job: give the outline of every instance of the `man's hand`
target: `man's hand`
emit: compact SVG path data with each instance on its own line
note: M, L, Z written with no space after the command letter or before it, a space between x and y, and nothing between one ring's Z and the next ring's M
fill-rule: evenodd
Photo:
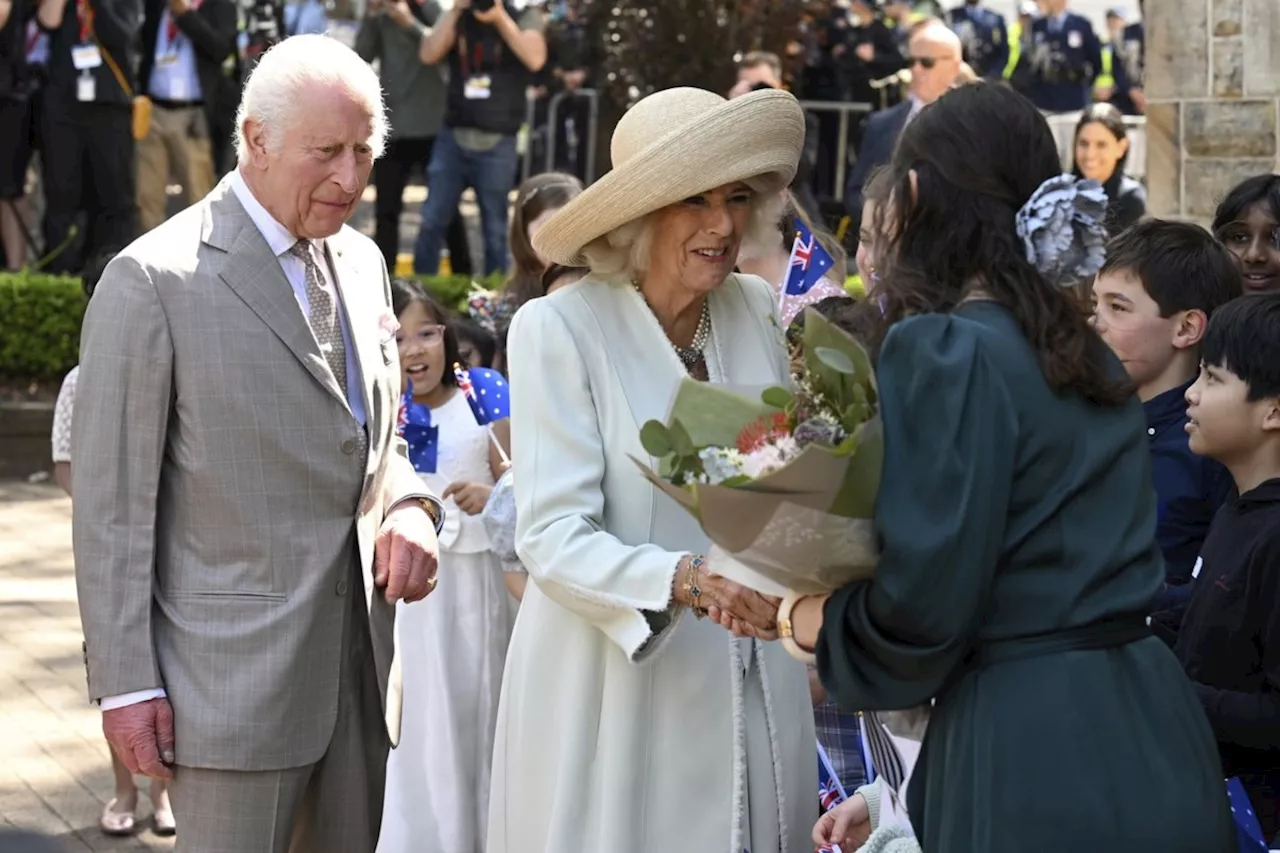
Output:
M496 25L504 18L510 18L501 0L495 0L494 4L488 10L480 11L473 10L474 17L480 22L491 25Z
M388 3L384 7L386 16L401 27L408 27L412 26L414 19L412 13L406 0L398 0L398 2Z
M873 62L875 58L875 48L874 44L868 42L857 45L855 52L858 58L865 62Z
M563 72L561 79L566 89L571 92L576 92L584 86L586 79L586 71L580 70L571 70Z
M1130 90L1129 94L1139 114L1146 114L1148 105L1147 98L1143 89L1139 87L1135 87Z
M175 743L173 708L166 698L157 698L143 702L103 712L103 732L110 746L130 772L162 779L173 779L173 774L169 767L175 760Z
M434 526L428 513L413 500L394 509L386 518L375 540L374 549L374 583L384 590L385 599L389 604L401 599L408 603L423 599L434 589L438 562L438 544Z

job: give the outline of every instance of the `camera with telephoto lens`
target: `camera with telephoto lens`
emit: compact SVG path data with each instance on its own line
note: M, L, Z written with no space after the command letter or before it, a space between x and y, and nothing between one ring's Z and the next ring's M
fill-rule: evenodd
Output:
M471 9L475 12L486 12L490 10L494 7L496 0L472 0Z

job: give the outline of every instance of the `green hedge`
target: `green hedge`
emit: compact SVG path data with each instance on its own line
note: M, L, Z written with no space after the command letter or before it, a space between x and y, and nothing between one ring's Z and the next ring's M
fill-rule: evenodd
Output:
M58 379L77 363L80 327L87 301L79 278L24 271L16 273L0 272L0 376L24 379ZM424 284L442 303L454 308L463 308L474 284L471 277L422 277ZM497 281L485 281L482 286L497 287Z
M77 363L80 327L87 302L79 278L24 271L17 273L0 273L0 376L25 379L58 379ZM475 282L469 277L422 277L425 286L444 304L457 309L463 309ZM861 283L855 277L846 282L847 290L861 296ZM489 280L481 284L492 289L498 286L497 280Z

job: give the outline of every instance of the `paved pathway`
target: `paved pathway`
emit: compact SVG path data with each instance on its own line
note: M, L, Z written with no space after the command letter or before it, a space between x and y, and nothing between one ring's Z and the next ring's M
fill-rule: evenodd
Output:
M99 813L114 791L108 751L101 735L99 711L87 704L71 546L71 503L56 486L0 482L0 826L9 825L58 836L69 853L124 850L172 850L172 840L159 839L146 827L133 839L110 839L96 829ZM144 794L139 823L149 827L150 806Z

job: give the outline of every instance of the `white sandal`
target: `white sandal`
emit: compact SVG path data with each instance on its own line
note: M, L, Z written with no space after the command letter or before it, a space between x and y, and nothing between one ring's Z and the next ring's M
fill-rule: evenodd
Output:
M154 785L149 794L154 807L153 822L153 831L157 836L168 837L176 834L176 821L167 796L167 789L162 789L161 795L156 796Z
M154 813L153 818L153 830L156 835L164 837L172 836L176 834L176 822L171 809L163 809L157 808Z
M100 818L99 825L101 830L105 835L113 837L125 837L134 835L136 831L136 812L117 811L118 799L114 798L106 804Z

